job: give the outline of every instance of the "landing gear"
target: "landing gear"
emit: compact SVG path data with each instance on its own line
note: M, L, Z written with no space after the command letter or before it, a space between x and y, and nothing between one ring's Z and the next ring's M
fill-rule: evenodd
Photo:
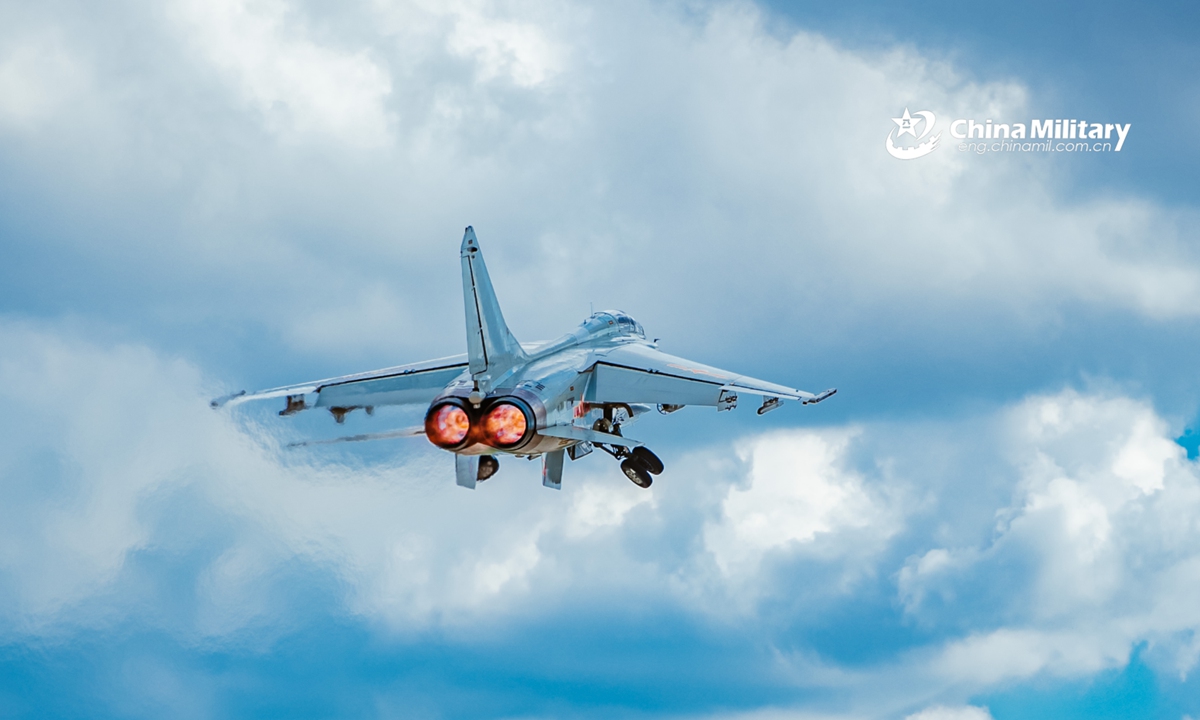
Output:
M654 453L644 446L639 446L632 449L630 453L631 458L639 462L651 475L658 475L662 473L664 469L664 464Z
M499 469L499 461L495 456L487 455L480 456L480 458L477 476L477 481L481 482L486 480L493 476Z
M630 457L623 460L620 467L626 476L633 482L640 487L645 488L649 488L653 481L647 469L643 464L633 457Z
M640 446L636 447L631 450L621 446L614 446L596 445L602 449L622 461L620 466L623 473L633 482L640 487L649 488L653 481L651 476L661 474L664 468L663 464L659 458L647 448Z
M594 447L601 449L621 461L621 470L630 480L640 487L649 488L653 481L651 476L662 474L665 465L654 453L644 446L636 446L631 449L622 445L611 445L600 443L593 443ZM606 417L595 420L592 430L621 436L620 425ZM628 415L632 417L631 410Z

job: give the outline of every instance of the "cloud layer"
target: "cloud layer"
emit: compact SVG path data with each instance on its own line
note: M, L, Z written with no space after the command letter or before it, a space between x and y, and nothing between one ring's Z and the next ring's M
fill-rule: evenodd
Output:
M773 672L840 665L817 644L793 657L787 637L823 626L822 613L875 592L891 597L899 617L923 633L871 663L846 665L865 698L877 682L890 690L859 708L871 713L937 697L959 701L1012 680L1044 674L1075 677L1125 665L1134 646L1147 642L1163 671L1187 677L1196 664L1195 568L1200 561L1200 474L1150 405L1125 397L1067 391L1029 399L972 423L997 445L990 454L932 469L922 448L959 444L959 423L903 429L873 425L773 432L675 458L671 475L645 492L628 483L600 457L571 464L563 493L544 491L532 466L507 460L501 475L471 494L453 486L447 457L415 440L386 463L365 465L282 450L272 431L206 408L205 384L196 368L137 346L98 346L26 324L6 322L0 336L10 350L0 367L6 413L2 433L7 506L1 546L5 634L12 643L138 622L187 642L270 642L310 613L287 599L296 582L329 589L325 609L401 638L433 629L456 636L494 633L499 625L536 623L549 606L552 618L602 613L615 602L690 616L702 624L730 625L779 650ZM956 529L936 520L959 509L942 498L991 474L1009 497ZM912 681L931 692L928 696L899 689Z
M1154 318L1193 317L1200 280L1190 242L1193 213L1133 197L1071 198L1051 160L967 157L948 148L919 162L900 163L879 151L892 117L914 102L948 117L1022 117L1036 112L1019 83L976 82L960 70L903 48L874 53L846 50L827 38L801 31L775 36L753 4L715 4L691 15L670 4L359 3L333 16L278 2L173 3L154 15L127 9L147 30L122 48L123 65L98 60L113 49L90 29L102 20L92 9L72 4L66 16L29 10L12 25L0 76L12 85L0 108L13 169L38 178L27 199L58 206L69 201L57 188L96 195L69 220L11 236L27 252L52 237L80 260L100 267L81 287L55 286L74 305L84 293L105 298L100 308L152 332L157 318L118 302L120 284L159 290L163 312L204 332L203 323L259 323L293 351L336 357L443 348L454 342L427 329L455 323L457 310L425 302L455 277L448 263L461 225L478 224L520 332L532 339L576 320L589 300L629 304L688 345L700 342L688 319L696 312L747 340L771 329L770 317L803 331L840 325L836 339L902 326L976 337L981 316L1002 332L1055 321L1058 313L1078 305ZM551 305L515 290L532 282L565 301Z
M992 80L909 47L859 48L788 26L751 3L359 2L330 7L270 0L97 4L61 1L0 10L0 382L0 630L9 648L59 648L149 634L176 648L273 656L315 623L344 623L397 656L445 653L442 685L379 692L371 713L405 712L420 697L432 715L469 715L520 683L577 683L624 709L987 719L981 694L1035 679L1091 677L1140 657L1167 677L1190 678L1197 662L1200 471L1173 440L1199 400L1188 365L1200 299L1195 210L1132 195L1082 196L1054 158L961 155L948 145L918 162L895 162L882 145L905 106L951 117L1026 119L1045 106L1019 79ZM632 311L670 351L809 389L843 388L831 403L758 417L681 415L645 421L670 470L648 493L631 486L603 456L570 464L563 493L542 490L534 464L507 459L497 479L468 494L449 483L449 457L418 441L343 452L286 452L286 439L330 433L326 419L212 413L206 399L243 384L265 386L462 351L461 297L454 251L464 224L477 227L510 323L524 341L553 336L574 325L592 303ZM254 683L159 662L114 660L113 677L162 673L134 708L109 699L117 714L222 713L228 687ZM557 712L533 700L511 714ZM477 704L447 704L470 689Z

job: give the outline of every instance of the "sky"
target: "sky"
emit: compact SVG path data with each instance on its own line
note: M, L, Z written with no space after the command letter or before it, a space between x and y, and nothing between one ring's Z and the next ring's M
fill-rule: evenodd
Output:
M618 718L996 720L1015 718L1200 718L1200 388L1200 253L1195 165L1200 159L1200 16L1186 3L974 6L966 3L604 2L173 0L162 2L0 1L0 715L5 717ZM464 225L475 227L510 328L523 342L555 338L601 307L626 310L670 353L809 391L838 387L830 401L766 414L694 408L639 420L637 432L668 466L649 491L636 488L599 452L567 465L561 492L541 487L539 464L512 459L474 493L454 486L451 457L419 438L289 451L291 440L400 428L420 419L424 408L386 408L338 426L323 413L281 418L270 404L213 412L213 396L456 354L465 348L457 252ZM1121 152L960 152L948 126L955 117L1010 123L1057 117L1131 125ZM884 145L905 109L936 112L940 147L914 161L891 158Z

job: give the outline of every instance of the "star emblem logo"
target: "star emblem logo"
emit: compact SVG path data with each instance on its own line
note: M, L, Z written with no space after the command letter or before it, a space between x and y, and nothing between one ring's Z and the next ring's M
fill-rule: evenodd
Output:
M933 112L926 110L920 110L914 114L906 107L901 117L891 118L896 125L889 133L886 142L886 148L889 154L898 159L911 160L928 154L937 148L941 133L938 133L927 139L934 128L937 119ZM917 144L910 146L899 146L895 143L905 134L912 136ZM917 122L923 122L923 129L918 134L917 129Z
M915 122L910 113L908 108L906 107L901 118L892 118L899 128L897 138L905 134L908 134L917 137L915 129Z

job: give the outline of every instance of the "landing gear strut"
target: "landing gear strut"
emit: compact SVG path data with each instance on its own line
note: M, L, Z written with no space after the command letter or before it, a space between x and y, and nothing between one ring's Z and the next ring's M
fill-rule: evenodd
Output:
M595 443L594 446L599 448L621 461L621 470L630 480L640 487L645 488L650 487L653 481L652 475L660 475L664 469L664 464L654 453L644 446L638 446L631 449L623 446ZM620 436L620 425L613 423L605 417L594 422L593 429L597 431Z

